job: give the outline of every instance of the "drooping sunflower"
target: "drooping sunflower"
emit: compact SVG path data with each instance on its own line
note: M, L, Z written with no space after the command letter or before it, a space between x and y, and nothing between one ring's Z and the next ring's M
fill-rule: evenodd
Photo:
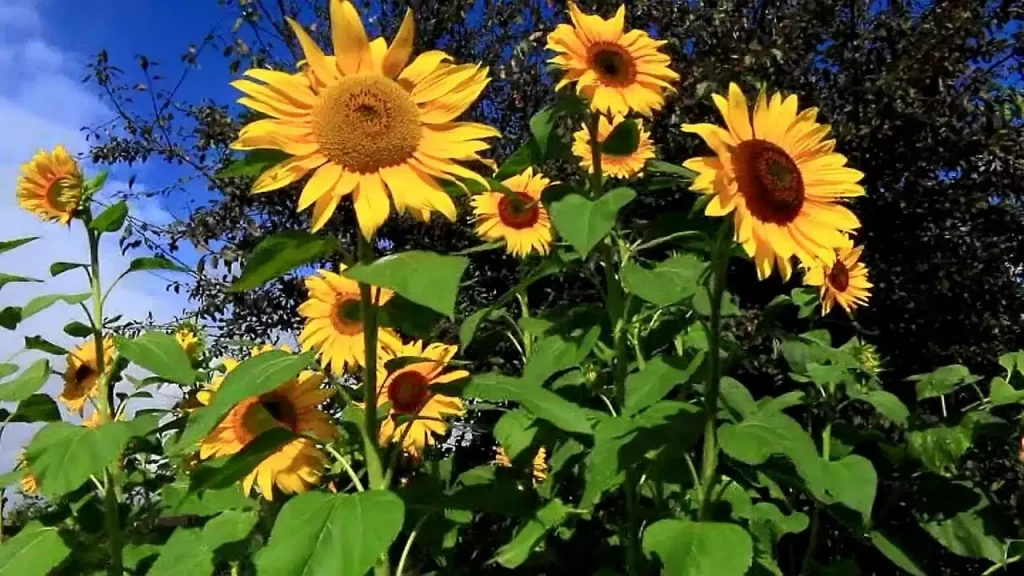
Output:
M805 284L819 287L821 295L823 316L828 314L836 302L851 314L858 306L866 305L873 285L869 282L867 267L859 260L863 250L862 246L855 247L851 244L837 251L837 256L833 264L816 263L809 267L804 278Z
M98 365L98 356L94 339L90 339L70 352L67 357L67 367L64 374L64 388L58 399L66 405L69 410L82 414L88 397L96 397L99 392L99 382L101 377ZM115 344L112 337L106 335L103 345L103 354L104 372L109 373L113 366L115 353Z
M530 166L525 171L502 182L513 194L498 192L484 192L471 198L476 224L476 234L488 241L505 241L508 252L522 258L532 252L547 254L553 241L550 218L547 210L541 202L541 194L552 182Z
M30 495L34 495L38 494L38 482L36 477L30 471L26 470L20 481L20 487L23 494ZM26 450L22 448L17 457L15 469L27 469L28 465L26 455Z
M666 42L652 39L644 30L624 31L625 9L622 5L612 19L606 20L598 16L582 13L574 2L569 2L569 13L573 25L561 24L548 36L547 49L559 53L549 61L565 73L555 90L575 81L577 93L590 101L592 110L612 114L626 114L632 110L649 117L663 106L665 93L675 91L671 84L679 79L679 75L668 68L671 58L659 50Z
M201 344L195 327L189 324L184 324L175 331L174 336L178 343L189 358L194 359L199 351Z
M245 126L232 147L239 150L266 148L282 150L293 157L264 172L253 185L254 194L279 189L313 172L297 203L300 211L313 205L313 231L327 223L341 199L350 193L362 233L369 238L388 217L392 202L399 213L408 211L425 221L433 210L455 220L456 205L438 184L437 179L470 178L485 184L483 177L457 163L481 160L479 153L489 147L485 139L501 135L497 130L483 124L453 121L475 101L488 82L488 69L477 65L454 65L442 51L427 51L411 61L415 23L409 10L391 46L382 37L369 42L359 15L349 1L331 0L330 11L334 56L326 56L299 24L289 20L305 55L306 71L296 74L259 69L246 71L247 78L231 84L246 94L239 102L270 117Z
M199 456L203 459L236 454L261 434L273 427L286 427L297 435L303 434L327 441L335 437L336 432L327 414L318 408L330 395L330 391L319 389L324 375L310 371L303 371L298 377L287 382L271 392L247 398L236 405L213 431L201 441ZM255 483L261 495L268 500L273 500L273 489L275 485L285 493L302 493L318 483L328 459L310 438L296 438L269 455L243 479L243 489L247 495ZM223 378L213 380L206 394L200 394L199 400L207 406L216 394ZM233 360L225 363L229 372L240 363Z
M845 198L863 195L862 173L846 166L847 158L834 152L835 140L825 140L831 127L816 122L817 108L811 108L798 113L797 96L784 98L777 92L769 99L764 92L757 98L752 121L746 98L737 85L730 84L728 99L716 94L713 98L727 125L727 129L711 124L683 124L683 131L699 134L717 155L687 159L684 166L698 173L691 187L696 192L713 195L705 210L710 217L734 214L736 239L754 260L760 279L767 278L777 265L783 278L788 279L792 271L791 257L796 256L807 266L817 260L830 264L835 260L835 251L848 243L846 232L861 226L856 216L839 202Z
M461 399L433 393L431 386L455 381L468 377L469 373L464 370L445 371L448 363L458 351L458 346L433 343L424 348L420 340L405 345L392 356L379 359L378 370L377 405L381 406L390 402L389 417L383 420L380 427L380 443L384 445L401 440L403 450L414 456L420 456L425 446L435 444L435 436L442 436L448 431L444 417L464 414L465 408ZM429 359L404 366L389 373L384 364L392 357L413 357ZM413 416L417 419L396 425L395 418Z
M641 173L647 160L655 158L655 150L649 134L643 127L642 121L637 121L640 136L637 149L629 155L618 155L606 153L601 153L601 167L604 174L614 177L626 179ZM574 133L573 154L580 158L580 165L588 172L593 173L592 154L588 126L584 123L581 130ZM615 115L610 122L606 116L600 115L598 127L598 143L603 143L611 133L625 118L621 115Z
M548 465L546 461L546 448L540 447L534 457L532 463L532 476L535 485L542 482L548 477ZM496 450L495 462L499 465L509 467L512 465L504 449L499 446Z
M299 342L303 349L316 349L322 366L338 375L342 374L347 367L355 368L363 365L365 360L364 334L360 308L360 290L356 281L326 270L319 270L317 275L311 275L304 280L310 297L298 307L298 313L306 319L305 325L299 337ZM401 348L401 340L392 329L380 328L378 332L378 343L382 351L393 350ZM393 297L393 291L374 287L373 297L381 307ZM340 270L344 272L345 266L341 265Z
M47 221L58 221L62 224L69 224L81 202L83 191L83 176L79 165L63 146L56 146L52 153L40 149L30 161L22 165L17 185L17 194L19 205L24 209Z

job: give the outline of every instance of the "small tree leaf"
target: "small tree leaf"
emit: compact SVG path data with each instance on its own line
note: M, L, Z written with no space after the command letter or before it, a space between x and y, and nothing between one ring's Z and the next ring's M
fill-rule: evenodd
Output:
M89 226L93 230L102 233L116 232L122 227L124 223L129 211L127 202L123 200L110 206L93 219Z
M305 231L288 231L271 236L263 240L246 258L242 274L232 285L229 290L233 292L248 291L261 286L271 280L283 276L297 267L309 264L326 257L335 252L339 246L338 240L331 238L324 238Z
M649 555L655 556L661 561L666 573L676 576L744 576L751 565L753 558L753 543L749 533L737 525L717 522L694 522L686 520L669 519L656 522L648 527L643 533L643 550Z
M37 392L44 385L50 374L50 366L48 360L41 359L36 361L15 378L0 384L0 402L23 401Z
M195 383L195 372L187 355L174 337L158 331L150 331L132 340L119 336L115 338L118 352L132 362L160 377L179 384L190 385Z
M384 257L368 265L360 264L345 270L344 276L360 282L380 287L389 288L411 301L450 317L454 317L454 309L461 278L468 264L468 258L457 256L446 256L424 251L410 251Z
M599 199L592 201L577 193L569 193L552 202L549 207L552 220L560 235L568 241L576 251L585 256L610 232L614 225L619 211L635 198L636 194L631 188L617 188L608 192Z

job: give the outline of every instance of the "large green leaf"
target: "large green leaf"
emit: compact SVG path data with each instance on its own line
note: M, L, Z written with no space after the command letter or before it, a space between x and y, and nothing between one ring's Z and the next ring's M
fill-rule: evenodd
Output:
M343 494L331 495L319 492L306 493L289 500L282 509L275 522L268 545L256 556L257 571L262 576L292 576L302 574L316 575L363 576L389 547L401 529L404 518L403 501L391 492L374 490L349 495Z
M255 178L273 166L288 159L289 155L279 150L265 149L260 149L247 152L243 156L215 174L216 178L241 177L248 177Z
M209 405L194 412L190 418L188 425L177 444L170 448L172 453L180 453L190 449L210 432L231 409L245 398L270 392L295 377L310 364L312 353L294 355L281 350L271 350L245 360L227 374Z
M851 394L852 398L864 401L874 407L877 412L896 423L902 426L906 426L909 413L908 408L893 394L883 390L873 390L862 394Z
M56 403L51 396L41 393L36 393L21 401L18 405L13 415L9 415L9 422L16 422L25 423L34 422L53 422L61 420L61 416L60 411ZM6 410L0 409L0 415L4 415L2 419L7 419Z
M526 520L522 527L517 531L511 541L500 548L494 560L506 568L516 568L523 564L548 532L557 527L565 521L569 509L558 498L550 501L537 511L533 517Z
M20 321L23 321L31 316L48 308L58 302L62 302L72 305L84 302L91 297L91 293L82 293L80 294L56 294L39 296L29 301L25 306L21 308L20 317Z
M622 271L623 288L628 291L658 306L669 306L694 295L701 289L700 278L708 264L693 254L678 254L659 264L654 269L646 269L631 261L627 262Z
M277 451L284 445L296 439L291 430L283 427L273 427L259 435L238 452L233 455L209 461L192 473L192 485L189 490L196 492L223 489L237 484L269 456Z
M523 370L522 382L526 385L541 386L553 374L579 365L593 349L600 335L600 326L594 325L584 332L571 335L554 334L545 337L536 343L531 353L530 358Z
M38 239L40 237L24 237L19 239L0 241L0 254L16 248Z
M627 118L613 128L611 132L601 145L601 151L605 154L617 156L627 156L636 151L639 144L640 134L639 127L635 119Z
M657 557L665 568L664 573L676 576L744 576L751 565L753 558L753 543L749 533L737 525L717 522L694 522L686 520L669 519L656 522L648 527L643 533L643 548L646 553Z
M79 487L93 475L99 474L109 465L117 460L133 433L130 423L120 422L104 424L92 429L61 422L45 425L32 439L27 448L27 459L31 470L37 479L41 493L50 498L59 497Z
M232 285L229 290L234 292L251 290L259 287L271 280L284 275L297 267L310 264L326 257L338 249L339 243L335 238L326 238L304 231L289 231L273 235L263 240L246 258L242 274Z
M194 384L196 376L190 360L181 346L173 336L157 331L150 331L134 339L116 337L115 341L119 353L134 363L160 377L170 381L185 385Z
M919 522L921 526L937 541L954 553L963 556L975 558L985 558L993 562L1000 562L1004 557L1004 534L995 534L990 531L990 527L999 524L995 519L1000 513L982 497L981 503L971 510L960 512L950 518Z
M495 425L493 433L495 438L504 450L508 458L514 461L528 448L532 445L538 432L535 422L535 418L526 410L519 408L505 413Z
M23 400L35 393L44 385L50 374L49 362L43 358L36 361L15 378L0 384L0 401L6 402Z
M188 483L184 482L176 482L170 484L166 484L160 489L161 501L161 517L171 517L185 515L204 516L213 516L225 510L233 509L252 510L258 508L258 502L245 496L242 491L241 485L237 483L223 489L215 490L209 489L198 493L190 491Z
M720 381L720 397L723 406L732 416L733 420L738 421L750 416L759 410L758 405L747 388L740 382L730 377L722 377Z
M912 559L896 544L888 537L881 532L877 531L872 531L868 536L872 543L877 549L897 566L907 573L913 576L925 576L924 572L919 568L916 562Z
M623 411L623 416L631 416L661 400L674 388L678 385L688 383L702 363L704 357L703 353L699 353L687 364L681 358L675 357L659 356L648 362L643 370L629 375L626 380L626 388L625 405Z
M981 378L971 375L967 367L960 365L949 365L938 369L930 373L913 376L908 380L916 382L916 392L918 401L950 393L960 387L975 382Z
M128 214L129 210L127 202L123 200L110 206L94 218L89 225L90 228L101 233L115 232L122 227Z
M174 576L182 574L197 575L208 575L213 573L215 552L222 545L243 540L248 536L258 519L257 515L251 512L235 511L226 511L207 523L202 529L194 528L178 528L163 546L160 555L147 574L149 576Z
M616 188L594 201L575 193L569 193L551 203L549 209L552 220L559 234L573 246L581 255L586 256L613 228L619 211L635 198L636 194L631 188Z
M3 273L0 273L0 290L7 284L12 283L38 283L43 281L33 278Z
M924 464L926 468L940 475L950 475L956 472L961 457L971 445L972 441L971 430L959 426L951 427L940 425L929 428L910 432L907 437L907 444L912 455Z
M992 380L989 397L989 403L993 406L999 406L1019 403L1024 401L1024 390L1016 390L1001 377L997 377Z
M70 551L59 534L57 527L44 526L38 522L30 522L17 535L0 544L0 574L16 576L46 576L69 555Z
M460 256L447 256L425 251L410 251L384 257L368 265L361 264L347 269L343 275L360 282L391 289L413 302L429 308L450 317L454 317L454 309L461 278L468 264L468 259Z
M463 396L491 401L515 400L534 415L549 422L566 431L587 434L592 434L592 426L586 410L553 392L537 385L531 385L514 378L490 375L474 376L462 392Z

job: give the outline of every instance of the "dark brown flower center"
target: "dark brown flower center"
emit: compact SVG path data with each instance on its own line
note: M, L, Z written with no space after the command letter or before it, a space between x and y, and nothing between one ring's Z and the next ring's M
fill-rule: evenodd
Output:
M636 75L636 69L631 57L625 49L617 44L611 43L597 43L590 48L590 67L595 70L602 81L607 84L622 86L633 82Z
M407 370L394 375L388 387L388 399L394 412L401 414L417 414L426 403L429 398L428 381L424 375L413 370Z
M90 377L96 375L96 371L94 367L88 364L80 364L74 373L74 380L79 383L83 382Z
M273 394L265 395L260 398L260 404L270 415L275 421L293 431L297 431L298 423L298 415L294 405L288 398Z
M828 281L834 290L839 292L843 292L849 287L849 272L846 266L841 260L837 260L831 269L828 276Z
M516 192L503 195L498 204L498 215L503 224L511 228L520 229L528 228L536 224L540 216L540 210L539 201L522 192Z
M355 299L348 299L341 302L337 307L337 316L340 321L347 325L356 325L361 324L361 311L360 302Z
M763 140L755 140L742 141L736 148L734 155L739 192L743 195L748 207L753 215L760 220L777 224L787 224L795 220L804 203L805 193L801 172L792 157L777 145Z

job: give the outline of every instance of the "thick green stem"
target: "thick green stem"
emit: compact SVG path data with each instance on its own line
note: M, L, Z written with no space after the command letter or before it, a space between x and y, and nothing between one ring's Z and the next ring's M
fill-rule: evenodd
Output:
M370 487L376 489L384 489L384 474L381 463L379 444L379 424L377 420L377 367L378 325L377 308L374 301L371 286L364 283L359 283L360 293L360 305L365 350L363 379L365 408L364 415L364 449ZM371 264L374 259L372 247L367 240L359 236L359 250L360 264Z
M817 501L812 515L809 543L804 557L800 575L804 576L810 573L813 555L819 536L819 532L821 504ZM831 437L832 428L831 415L829 413L829 419L826 424L822 436L822 457L825 462L830 461Z
M710 315L708 326L708 367L704 398L705 425L702 461L700 509L699 516L700 520L708 520L710 516L714 488L717 482L717 463L718 459L717 424L716 420L721 373L720 357L721 341L721 307L725 287L728 258L728 245L727 226L723 226L715 245L711 263L712 269L711 286L709 287Z

